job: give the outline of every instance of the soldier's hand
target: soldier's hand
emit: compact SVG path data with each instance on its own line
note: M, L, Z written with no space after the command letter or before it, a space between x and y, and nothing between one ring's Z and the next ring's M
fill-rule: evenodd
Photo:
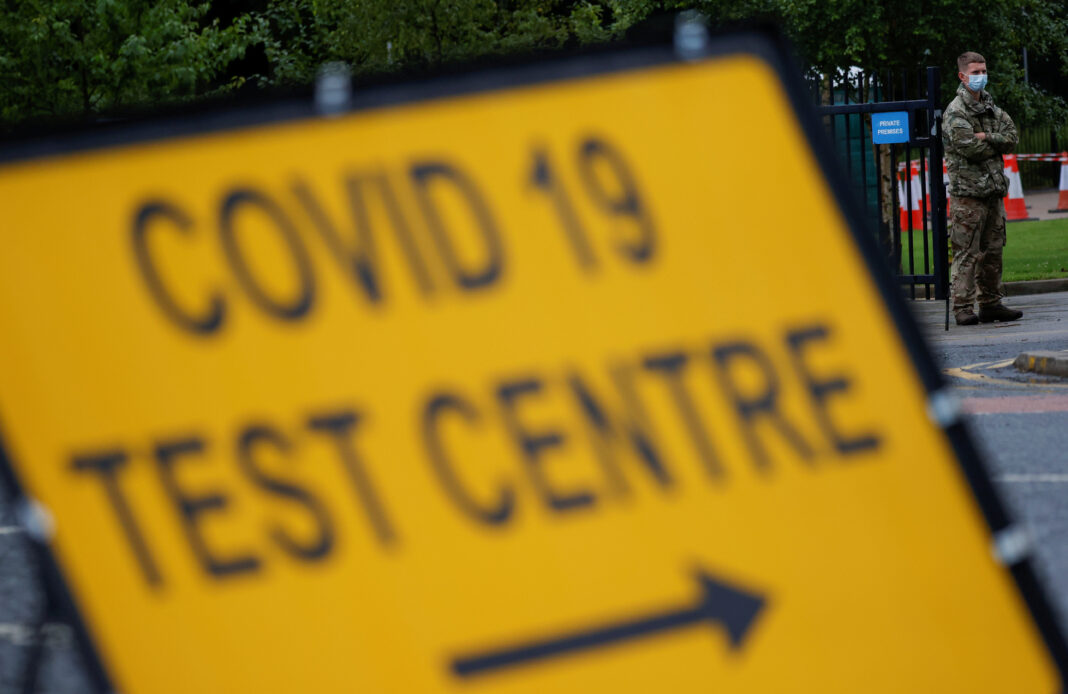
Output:
M987 138L987 134L983 132L979 132L975 133L976 138L982 141L986 139Z

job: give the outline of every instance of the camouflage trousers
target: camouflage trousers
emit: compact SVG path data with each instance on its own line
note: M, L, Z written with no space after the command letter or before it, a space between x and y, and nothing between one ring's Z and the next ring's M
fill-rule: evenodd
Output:
M979 306L995 304L1001 300L1002 250L1006 240L1005 212L1002 197L973 198L962 197L951 199L950 239L953 252L951 294L954 313L972 309L976 299L977 284Z

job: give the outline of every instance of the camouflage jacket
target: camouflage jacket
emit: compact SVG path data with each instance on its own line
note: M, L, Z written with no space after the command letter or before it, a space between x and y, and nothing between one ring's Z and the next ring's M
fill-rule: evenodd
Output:
M994 105L992 96L981 90L976 98L961 84L957 90L957 96L944 111L942 136L949 179L949 196L954 197L972 197L1005 196L1009 183L1003 172L1002 154L1012 153L1018 141L1017 130L1012 120L1006 112ZM975 137L976 132L987 133L984 141Z

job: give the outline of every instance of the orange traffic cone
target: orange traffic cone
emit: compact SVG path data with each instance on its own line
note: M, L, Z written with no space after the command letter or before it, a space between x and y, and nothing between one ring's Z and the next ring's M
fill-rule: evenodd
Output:
M949 216L949 211L950 199L948 195L949 185L949 180L946 161L944 158L942 161L942 170L943 188L947 191L946 204L947 219ZM932 178L929 173L925 182L926 199L925 202L925 213L929 218L931 214L931 209L933 202L933 197L930 191L930 183Z
M1068 152L1061 152L1060 157L1061 166L1060 170L1059 191L1057 208L1048 211L1052 213L1063 213L1068 212Z
M1008 192L1004 199L1004 204L1006 215L1006 221L1036 221L1037 218L1028 217L1016 154L1007 154L1003 156L1004 162L1004 172L1009 181Z
M898 190L900 221L900 227L903 232L910 228L918 230L923 228L923 191L920 183L918 162L900 162L898 169ZM907 197L910 191L912 200ZM907 181L908 192L905 187ZM906 178L905 171L909 172Z

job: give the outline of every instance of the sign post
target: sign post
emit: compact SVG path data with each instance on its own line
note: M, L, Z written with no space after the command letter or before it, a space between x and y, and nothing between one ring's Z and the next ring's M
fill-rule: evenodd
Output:
M445 692L728 691L1056 691L1064 645L1031 574L1017 537L981 470L937 373L849 198L777 42L760 34L714 39L701 58L679 62L665 45L434 82L430 99L401 86L359 97L354 111L172 136L132 129L126 142L7 162L0 169L6 220L0 270L0 420L10 481L50 511L55 525L47 546L109 686L124 692L440 691ZM759 176L767 156L792 185L771 205Z

